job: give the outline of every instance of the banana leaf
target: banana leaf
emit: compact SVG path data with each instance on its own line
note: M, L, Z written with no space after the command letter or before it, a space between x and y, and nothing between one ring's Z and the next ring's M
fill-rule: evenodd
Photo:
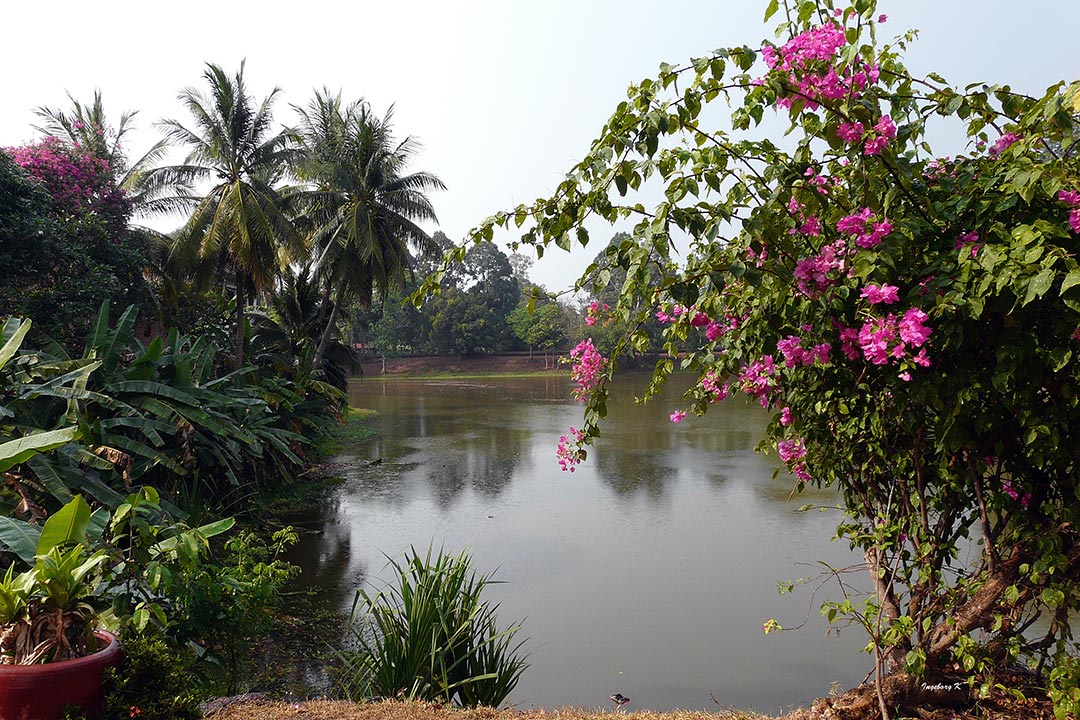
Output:
M78 434L78 430L75 426L62 429L35 433L12 440L0 444L0 472L4 472L17 465L25 462L35 455L58 447L74 440Z
M0 545L4 549L17 555L25 564L31 567L34 563L34 558L42 530L40 526L35 525L6 516L0 515Z

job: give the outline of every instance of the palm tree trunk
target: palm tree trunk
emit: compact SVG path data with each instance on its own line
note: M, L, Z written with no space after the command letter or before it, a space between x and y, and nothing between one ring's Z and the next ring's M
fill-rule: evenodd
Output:
M330 306L330 301L331 289L330 282L327 280L322 293L316 325L323 325L326 317L327 307Z
M338 317L340 309L340 297L335 295L329 319L325 326L317 348L313 362L313 367L316 369L321 368L326 351L330 342L330 339Z
M237 268L234 276L236 285L235 295L234 355L237 369L244 365L244 332L245 310L244 274L241 269Z

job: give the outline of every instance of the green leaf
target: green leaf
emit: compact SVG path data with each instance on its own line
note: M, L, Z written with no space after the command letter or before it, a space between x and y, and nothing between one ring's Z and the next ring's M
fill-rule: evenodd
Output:
M83 542L86 538L86 532L89 525L91 514L89 506L81 496L77 496L49 518L43 527L38 542L36 555L45 555L52 549L66 544Z
M1055 274L1052 268L1046 268L1033 278L1029 283L1025 299L1022 305L1027 305L1036 299L1041 297L1048 291L1052 284Z
M116 367L122 352L133 336L132 332L138 311L137 306L132 305L127 308L118 321L116 327L113 331L108 347L103 354L104 370L110 374Z
M39 538L42 531L41 527L0 514L0 543L9 551L14 553L24 562L28 565L33 566Z
M28 332L31 326L31 320L24 320L19 326L12 336L8 339L0 349L0 368L1 370L15 354L20 347L25 336Z
M62 503L68 503L72 498L72 493L68 484L57 470L57 463L53 462L50 456L38 454L28 459L27 464L41 483L55 499Z
M104 508L99 508L91 514L87 527L86 534L88 539L93 542L99 542L104 534L104 532L108 525L110 518L110 513Z
M47 451L71 442L79 435L77 426L49 431L34 433L0 444L0 472L4 472L15 466L25 462L38 453Z
M1075 269L1068 273L1062 282L1059 294L1063 294L1072 287L1080 284L1080 269Z
M235 524L235 519L230 517L207 524L195 528L195 531L204 538L210 538L230 530Z
M87 339L86 348L84 352L84 357L90 357L93 352L102 345L109 330L109 325L108 321L109 313L109 299L104 299L101 305L90 334Z

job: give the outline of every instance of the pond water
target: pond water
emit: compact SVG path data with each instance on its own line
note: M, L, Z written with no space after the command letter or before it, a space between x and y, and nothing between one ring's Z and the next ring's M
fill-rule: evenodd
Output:
M834 493L812 490L791 498L792 478L784 472L774 479L777 460L754 453L768 419L759 408L735 399L714 407L704 419L691 416L676 426L667 416L681 405L677 387L641 407L632 402L646 378L620 377L613 391L603 438L574 474L561 472L554 457L558 436L581 421L582 406L570 400L570 382L564 377L430 381L367 380L350 384L350 404L379 412L372 422L377 434L338 458L347 481L314 515L321 533L305 536L292 559L304 568L303 581L317 588L326 601L347 612L361 583L377 588L386 574L386 556L398 557L408 548L469 549L477 569L505 582L489 588L502 626L521 622L531 661L510 701L519 707L611 706L608 696L617 691L632 698L628 709L721 709L715 704L772 713L828 693L834 683L847 687L859 683L870 667L869 657L859 651L866 639L857 627L830 633L817 608L822 598L840 594L832 583L811 600L812 584L780 596L776 582L818 576L817 560L839 568L859 561L844 543L830 542L839 514L835 511L796 512L803 504L837 505ZM770 617L787 626L798 625L810 613L804 629L765 636L760 626Z

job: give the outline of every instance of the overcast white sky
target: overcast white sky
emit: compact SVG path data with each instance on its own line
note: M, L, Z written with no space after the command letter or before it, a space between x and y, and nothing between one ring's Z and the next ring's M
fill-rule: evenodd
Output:
M773 34L762 22L766 0L405 0L394 2L251 2L191 0L170 3L127 0L89 4L59 0L45 4L8 0L2 10L0 147L32 141L35 106L67 107L66 92L85 101L100 87L108 111L116 118L122 110L137 109L140 130L128 151L135 156L157 137L153 122L164 117L188 120L175 97L182 86L201 85L202 65L211 60L232 73L246 57L246 80L259 99L276 85L283 89L277 112L282 123L293 121L289 103L306 104L316 86L342 90L346 98L365 97L379 113L394 103L397 132L417 136L425 146L413 166L439 175L450 189L433 197L443 231L456 241L487 215L550 192L573 163L581 157L631 82L655 75L660 61L679 62L722 46L756 42ZM955 84L982 81L1011 84L1018 89L1039 93L1055 81L1080 78L1080 1L1072 0L879 0L879 12L889 14L888 35L917 27L922 34L907 56L911 71L938 71ZM533 279L554 289L567 286L608 236L594 230L597 246L574 256L550 254L533 269ZM958 147L941 148L942 155L958 152Z

